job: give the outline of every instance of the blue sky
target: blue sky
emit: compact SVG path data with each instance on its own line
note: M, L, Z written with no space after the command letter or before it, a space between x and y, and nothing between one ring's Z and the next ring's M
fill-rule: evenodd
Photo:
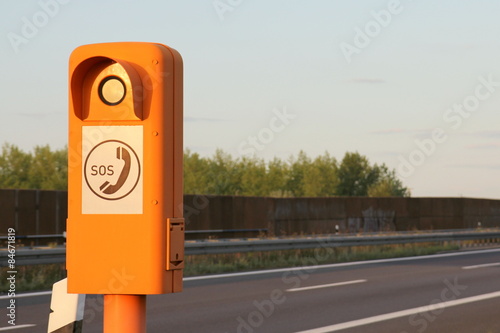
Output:
M139 1L22 0L0 2L0 97L0 115L7 121L0 122L0 143L10 142L28 151L38 144L48 144L55 148L63 148L67 141L67 64L70 53L79 45L102 42L125 41L146 41L166 44L178 50L183 56L185 69L185 147L204 156L211 156L218 147L236 157L254 155L268 159L276 156L284 159L303 150L311 157L327 152L339 159L348 151L357 151L377 163L384 163L397 170L405 184L411 188L413 196L454 196L500 198L500 61L500 2L483 0L473 1L359 0L355 1L241 0Z

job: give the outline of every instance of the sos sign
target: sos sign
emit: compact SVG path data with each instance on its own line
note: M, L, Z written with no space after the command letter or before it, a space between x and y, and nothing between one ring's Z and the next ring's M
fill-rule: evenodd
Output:
M184 262L184 227L182 194L183 124L182 105L183 77L182 58L178 52L168 46L152 43L108 43L81 46L72 52L69 64L69 139L67 249L68 289L69 293L93 294L122 294L139 295L168 293L181 291Z
M141 162L136 152L126 142L115 140L107 140L98 144L90 151L86 157L84 167L84 172L85 182L89 189L97 196L106 200L120 200L133 192L141 179Z
M143 166L143 136L141 126L109 126L105 128L97 126L85 126L82 130L84 140L91 143L84 146L82 158L82 212L90 214L111 214L127 212L131 214L143 214ZM89 141L93 138L100 138L97 140Z

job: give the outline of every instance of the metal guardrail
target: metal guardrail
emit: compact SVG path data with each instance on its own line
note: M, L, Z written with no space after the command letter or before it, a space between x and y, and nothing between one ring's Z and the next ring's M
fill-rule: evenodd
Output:
M200 230L186 230L185 234L189 235L194 234L192 235L207 234L220 234L253 233L257 234L262 233L266 233L270 230L266 228L257 228L253 229L222 229ZM16 235L16 240L20 240L31 239L35 240L42 239L66 239L66 234L64 233L62 234L58 234L36 235ZM0 235L0 241L4 241L8 240L8 236Z
M57 238L66 238L65 234L50 234L46 235L16 235L16 240L21 239L38 239ZM8 239L8 236L0 236L0 241L4 241Z
M249 232L260 233L264 233L268 232L268 228L258 228L254 229L222 229L202 230L186 230L185 233L188 234L195 234L222 233L245 233Z
M400 233L402 234L359 236L340 236L336 235L312 237L241 240L228 239L213 241L209 240L199 241L186 241L185 246L185 255L191 255L223 254L232 253L253 252L283 250L344 247L355 246L371 246L393 244L404 244L430 242L453 242L470 241L491 240L500 244L500 231L471 231L463 232L455 231L453 232L439 232L416 234ZM24 265L58 263L65 263L66 248L42 249L27 249L17 248L15 255L16 265ZM0 267L7 266L8 252L0 249Z
M362 236L336 236L314 237L287 239L262 239L245 241L237 240L228 240L193 242L188 242L185 244L186 254L191 255L232 253L282 250L307 249L324 247L328 248L356 246L369 246L393 244L401 244L431 242L455 242L473 240L478 240L497 239L500 243L500 231L491 231L487 232L442 232L427 234L408 234L384 235Z
M14 258L15 260L15 266L43 264L47 264L66 263L66 248L40 249L25 249L17 247ZM0 250L0 267L6 267L8 264L9 254L7 250Z

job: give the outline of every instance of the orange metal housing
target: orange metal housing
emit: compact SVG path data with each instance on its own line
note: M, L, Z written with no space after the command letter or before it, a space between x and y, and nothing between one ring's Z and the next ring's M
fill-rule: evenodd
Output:
M69 65L69 152L68 161L69 187L67 231L67 254L68 292L91 294L157 294L182 291L182 272L184 256L184 228L182 194L183 124L183 68L180 53L162 44L130 42L85 45L77 48L71 55ZM111 156L124 166L114 189L108 189L109 194L128 182L131 190L122 197L112 197L103 190L113 180L105 181L107 172L116 175L119 171L116 165L105 165L108 160L105 153L94 153L107 142L116 143L116 156ZM105 103L102 97L106 81L116 79L109 93L113 102ZM96 163L91 166L87 163L91 156L95 161L103 160L104 168ZM92 186L88 178L96 175L94 183L104 182L101 187ZM130 131L137 149L124 138ZM135 163L135 169L130 169L130 160Z

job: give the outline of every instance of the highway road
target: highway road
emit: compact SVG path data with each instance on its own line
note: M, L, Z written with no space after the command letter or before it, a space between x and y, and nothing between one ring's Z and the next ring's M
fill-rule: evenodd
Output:
M186 278L183 292L178 294L148 296L148 332L197 333L243 333L266 332L272 333L383 332L409 333L414 332L440 332L489 333L500 332L500 249L491 249L449 253L427 256L381 260L254 272ZM49 309L50 296L46 293L17 299L17 328L12 332L46 332ZM84 332L102 332L102 297L88 296L86 304ZM9 326L5 315L0 320L0 331L10 332ZM8 305L8 299L2 298L0 304L3 309ZM314 258L307 263L314 264Z

